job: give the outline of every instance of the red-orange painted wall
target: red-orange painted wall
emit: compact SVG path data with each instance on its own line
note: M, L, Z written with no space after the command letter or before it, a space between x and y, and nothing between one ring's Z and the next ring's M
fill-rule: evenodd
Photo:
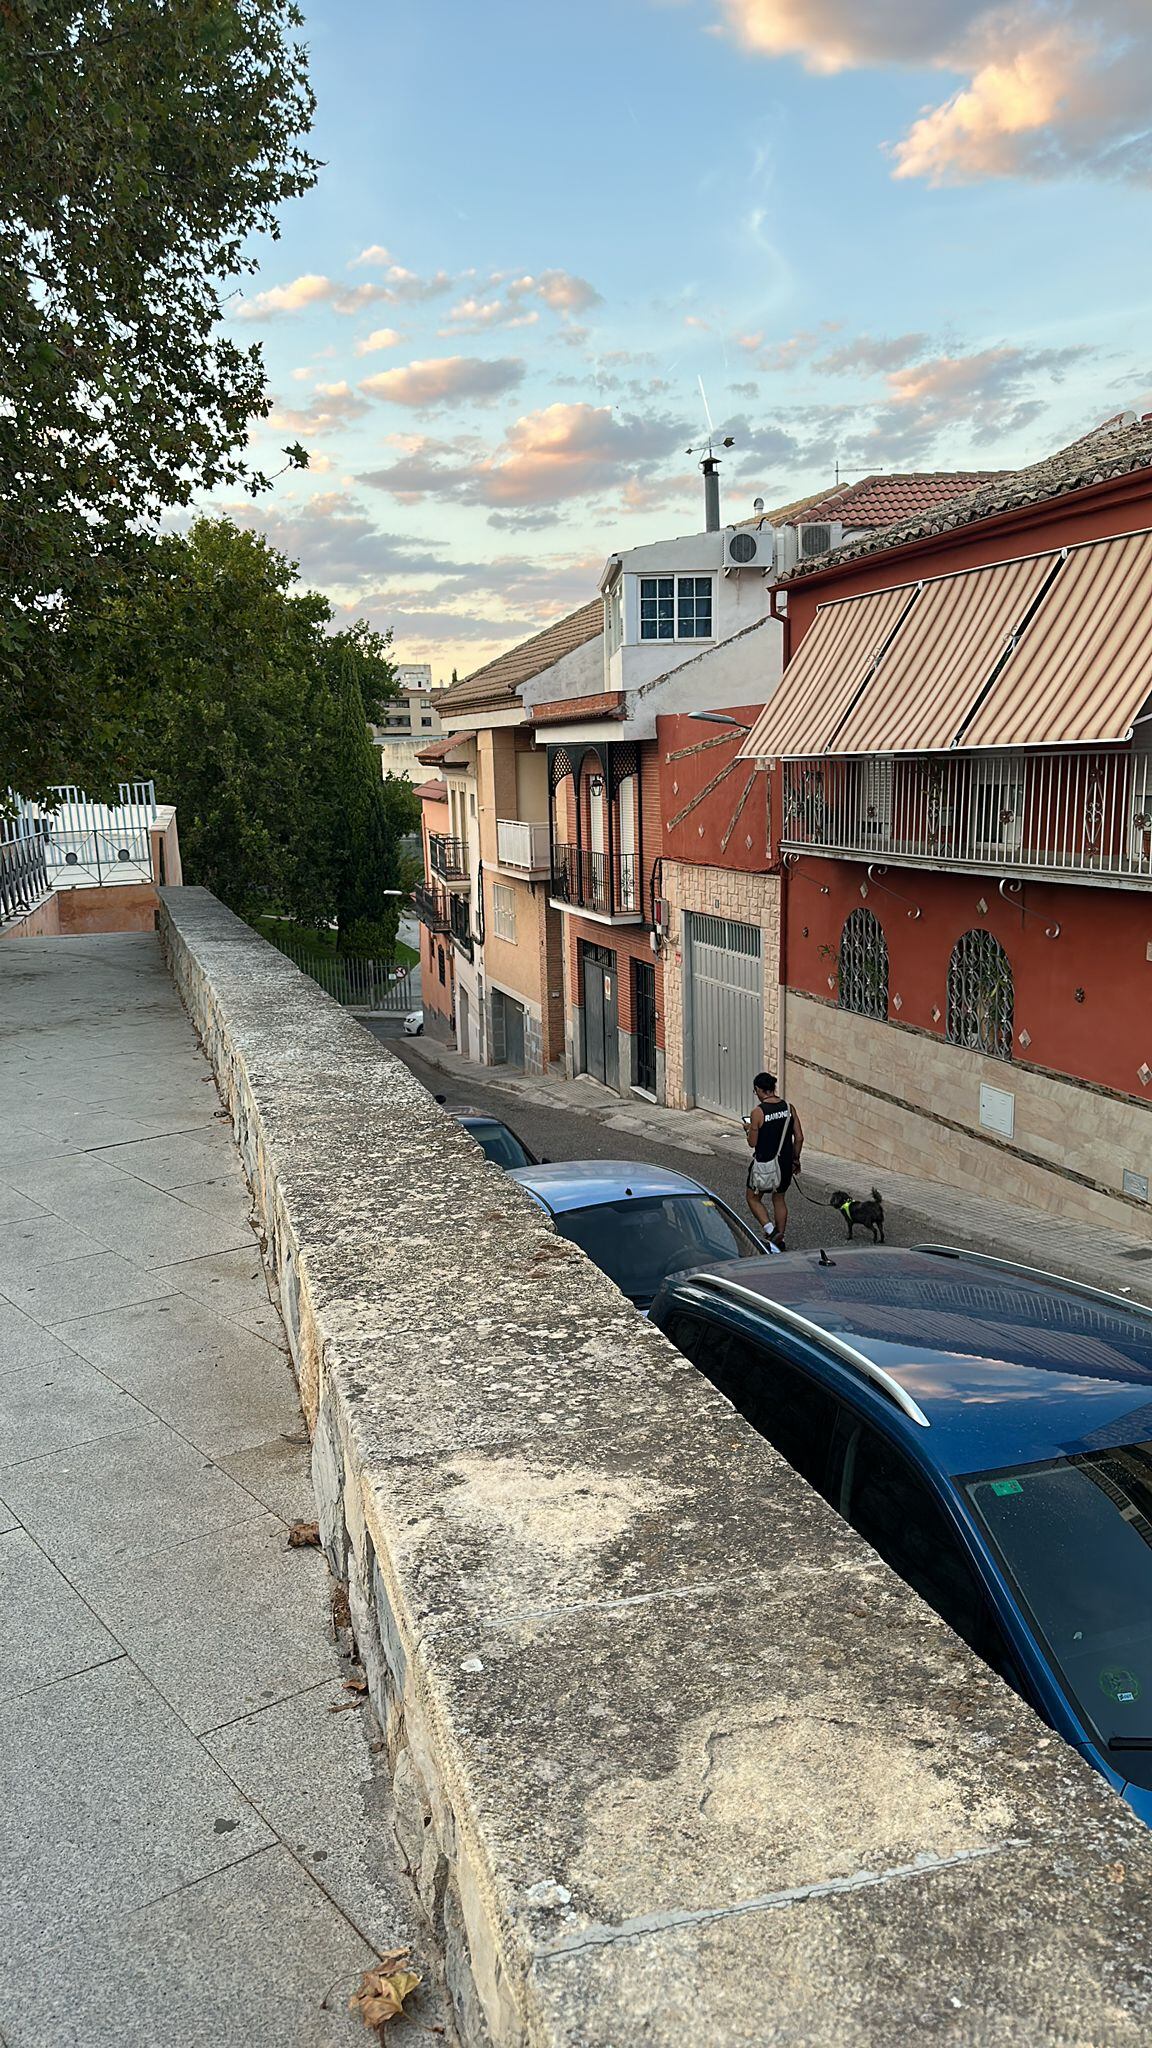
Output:
M1152 1058L1152 893L1025 882L1023 904L1003 900L992 878L889 867L880 885L869 883L866 904L881 922L888 946L890 1016L946 1039L948 961L957 938L971 926L989 929L1006 949L1014 971L1016 1035L1026 1029L1031 1044L1014 1048L1018 1059L1149 1101L1152 1095L1138 1080L1138 1069ZM862 905L863 864L805 856L789 874L785 975L787 985L835 1002L834 978L841 931L848 913ZM1060 924L1059 938L1046 938L1046 926ZM921 907L921 918L915 921L907 914L911 904Z
M659 852L669 858L695 865L712 865L745 872L762 872L771 865L768 777L737 757L745 734L697 721L684 714L671 714L657 719L657 747L662 828ZM732 706L730 715L751 725L763 706Z

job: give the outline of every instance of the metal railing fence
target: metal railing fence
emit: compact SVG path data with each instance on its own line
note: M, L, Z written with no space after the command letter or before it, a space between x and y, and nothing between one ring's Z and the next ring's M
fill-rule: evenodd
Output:
M420 973L418 967L405 968L382 960L334 953L329 957L308 947L293 936L279 935L273 931L266 934L272 943L342 1006L371 1012L404 1015L421 1005Z
M557 843L552 850L551 892L554 899L569 906L589 909L604 915L626 915L640 912L637 856L626 852L610 857L605 853Z
M50 890L45 853L46 839L43 823L25 815L18 814L8 817L0 816L0 925L28 915L48 896Z
M809 758L784 761L781 845L787 851L810 850L1014 874L1081 874L1152 883L1152 750L1141 749L914 756Z
M155 785L150 780L120 783L116 805L99 804L74 785L57 785L51 792L52 802L40 803L16 797L11 799L17 815L41 829L44 837L44 854L49 884L55 888L116 885L153 880L150 829L157 816Z

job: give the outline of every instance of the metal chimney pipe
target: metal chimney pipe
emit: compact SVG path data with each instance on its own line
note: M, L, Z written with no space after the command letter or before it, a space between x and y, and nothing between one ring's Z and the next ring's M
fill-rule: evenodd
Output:
M720 530L720 487L718 471L719 465L717 458L710 454L700 464L704 478L705 510L705 530L711 532Z

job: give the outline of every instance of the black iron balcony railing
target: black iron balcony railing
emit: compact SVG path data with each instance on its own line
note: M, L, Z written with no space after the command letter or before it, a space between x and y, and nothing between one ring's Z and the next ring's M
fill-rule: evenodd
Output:
M449 900L449 915L451 935L456 946L470 961L473 957L474 947L469 898L453 894Z
M586 909L605 916L639 916L641 912L638 857L633 853L610 855L558 843L552 850L551 894L554 900L573 907Z
M446 835L429 835L429 860L433 872L443 880L455 883L466 883L469 878L469 870L467 844L463 839Z
M46 824L21 816L11 819L0 818L0 925L33 910L46 896L49 888L46 865L48 842Z
M418 918L432 931L446 933L451 929L451 899L447 891L434 884L425 882L417 886L413 892L413 898Z

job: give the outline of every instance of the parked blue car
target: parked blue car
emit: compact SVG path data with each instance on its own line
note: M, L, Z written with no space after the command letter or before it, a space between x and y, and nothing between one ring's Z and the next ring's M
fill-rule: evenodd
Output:
M670 1278L652 1308L652 1318L749 1420L925 1600L1152 1823L1152 1312L1112 1295L996 1259L924 1245L915 1249L839 1248L828 1262L801 1252Z
M661 1168L628 1161L587 1160L536 1164L510 1173L552 1217L558 1233L579 1245L640 1309L647 1310L666 1276L688 1267L761 1255L764 1243L716 1196L692 1178Z

